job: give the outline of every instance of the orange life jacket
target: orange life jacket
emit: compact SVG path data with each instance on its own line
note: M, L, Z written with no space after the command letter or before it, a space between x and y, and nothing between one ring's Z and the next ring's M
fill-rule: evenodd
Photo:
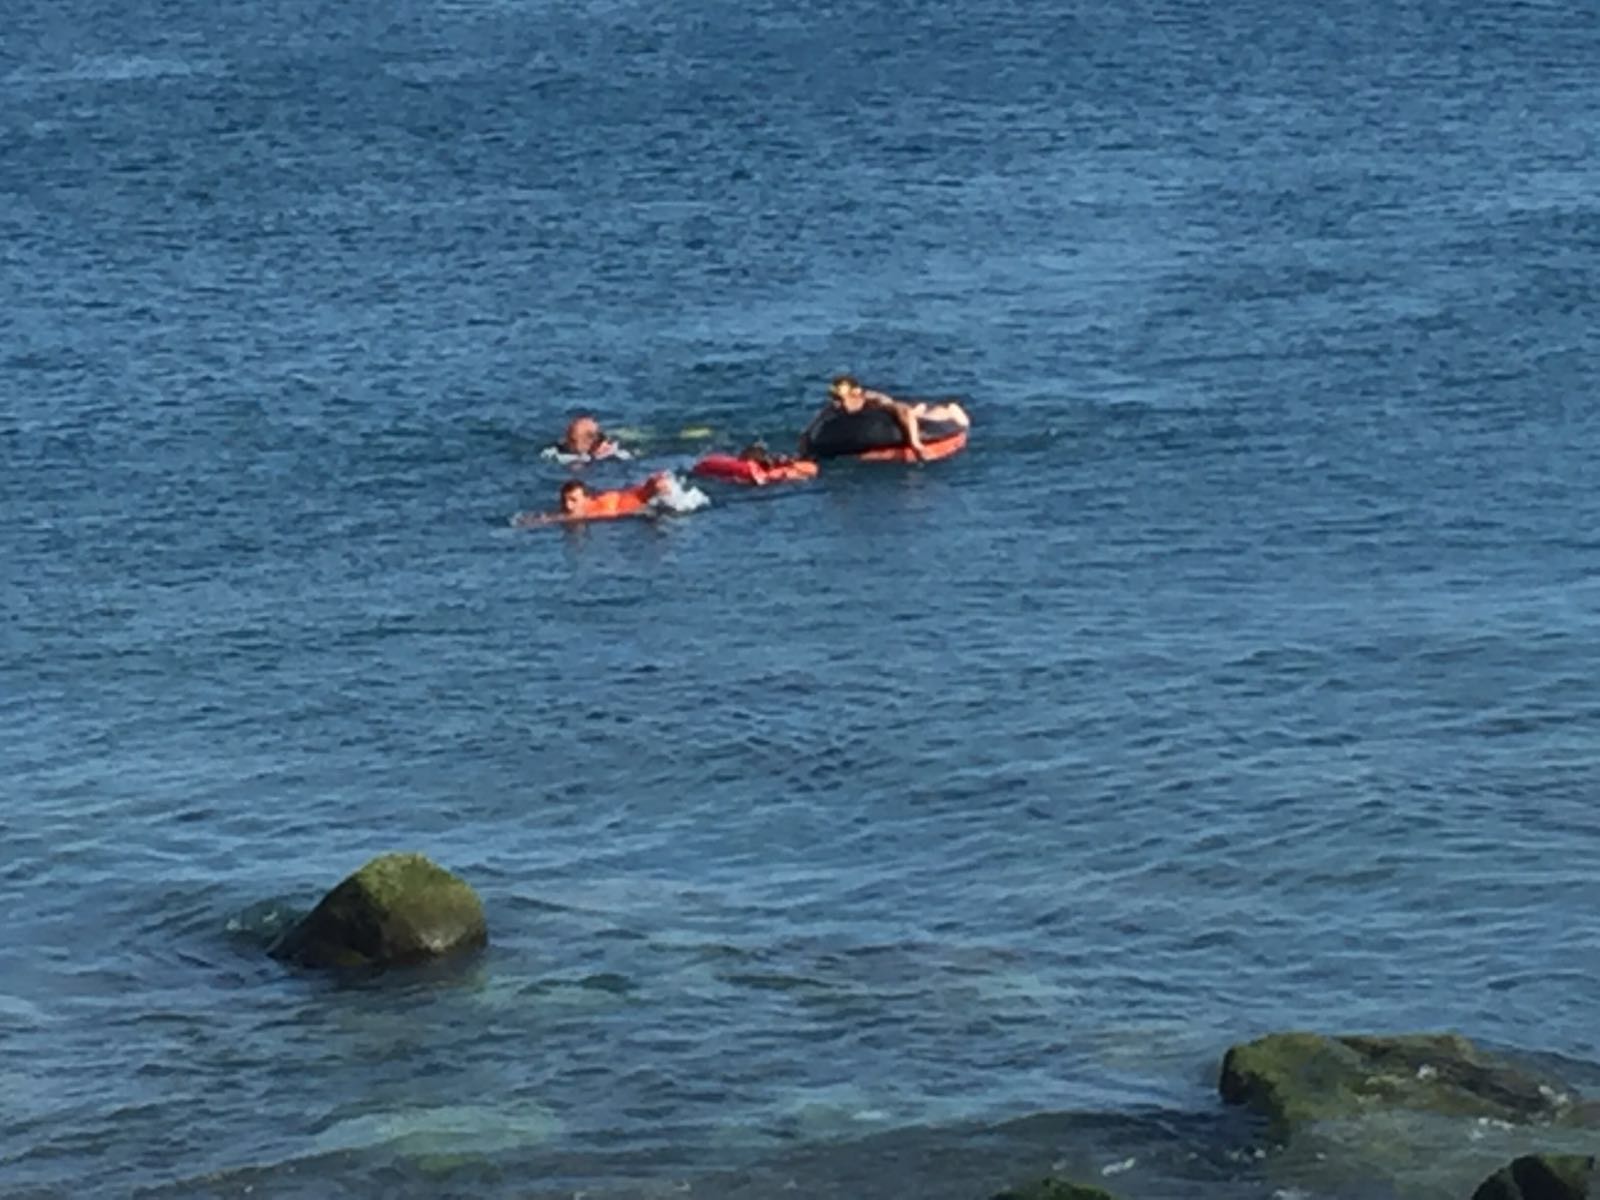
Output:
M646 508L654 493L654 485L651 480L634 487L596 493L587 497L578 511L570 515L569 519L608 519L636 514Z

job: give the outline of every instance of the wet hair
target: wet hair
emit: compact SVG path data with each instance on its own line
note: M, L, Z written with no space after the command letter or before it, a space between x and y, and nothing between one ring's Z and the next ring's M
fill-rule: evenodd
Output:
M605 436L596 418L591 414L585 412L577 414L570 420L562 439L563 444L572 444L576 436L580 431L592 433L596 444L603 440Z
M581 481L575 480L570 480L562 484L560 491L560 496L563 501L571 495L581 492L586 492L585 486Z
M858 381L852 376L848 374L841 374L834 377L831 384L831 389L835 390L845 386L855 387L859 385Z

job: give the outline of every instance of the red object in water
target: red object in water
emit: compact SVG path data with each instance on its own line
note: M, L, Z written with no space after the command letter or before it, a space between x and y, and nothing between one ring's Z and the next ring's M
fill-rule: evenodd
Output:
M968 438L968 430L963 429L943 437L924 441L924 460L931 461L948 457L965 448ZM895 462L908 463L919 461L916 453L907 445L867 450L844 456L865 462Z
M797 482L815 478L818 473L817 463L806 460L784 460L767 465L729 455L713 454L702 459L691 468L689 474L730 483L758 486L779 482Z

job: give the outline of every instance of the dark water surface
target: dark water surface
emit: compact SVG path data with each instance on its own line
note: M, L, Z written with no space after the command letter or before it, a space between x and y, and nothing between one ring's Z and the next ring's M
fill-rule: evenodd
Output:
M1484 1042L1594 1064L1600 699L1600 414L1600 18L1590 5L1525 4L901 4L397 3L12 0L0 38L0 895L0 1190L7 1195L796 1195L976 1197L1055 1161L1137 1196L1268 1196L1281 1185L1213 1095L1227 1043L1271 1029L1456 1029ZM966 454L926 468L830 468L813 488L730 494L693 516L570 532L511 532L509 513L550 504L565 472L538 452L578 406L635 431L653 469L760 436L786 444L839 369L893 390L967 396L977 426ZM388 848L423 850L480 889L495 944L467 970L341 983L289 973L260 954L273 918Z

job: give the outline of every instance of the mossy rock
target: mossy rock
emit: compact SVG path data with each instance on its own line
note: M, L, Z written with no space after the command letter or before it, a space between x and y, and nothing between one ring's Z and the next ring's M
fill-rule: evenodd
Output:
M1097 1187L1082 1185L1055 1178L1045 1178L998 1194L991 1200L1115 1200L1111 1193Z
M1595 1163L1594 1156L1566 1155L1521 1156L1488 1178L1473 1194L1472 1200L1587 1200L1590 1194L1590 1183Z
M390 854L373 859L330 891L313 910L284 936L272 950L274 957L309 967L385 967L417 964L486 945L487 931L482 904L473 889L461 879L420 854Z
M1225 1103L1244 1104L1267 1116L1281 1135L1315 1121L1354 1117L1386 1109L1414 1109L1448 1116L1481 1117L1516 1123L1558 1120L1571 1109L1571 1101L1555 1086L1511 1064L1479 1051L1470 1041L1457 1035L1341 1036L1296 1032L1275 1034L1229 1048L1222 1065L1218 1088Z

